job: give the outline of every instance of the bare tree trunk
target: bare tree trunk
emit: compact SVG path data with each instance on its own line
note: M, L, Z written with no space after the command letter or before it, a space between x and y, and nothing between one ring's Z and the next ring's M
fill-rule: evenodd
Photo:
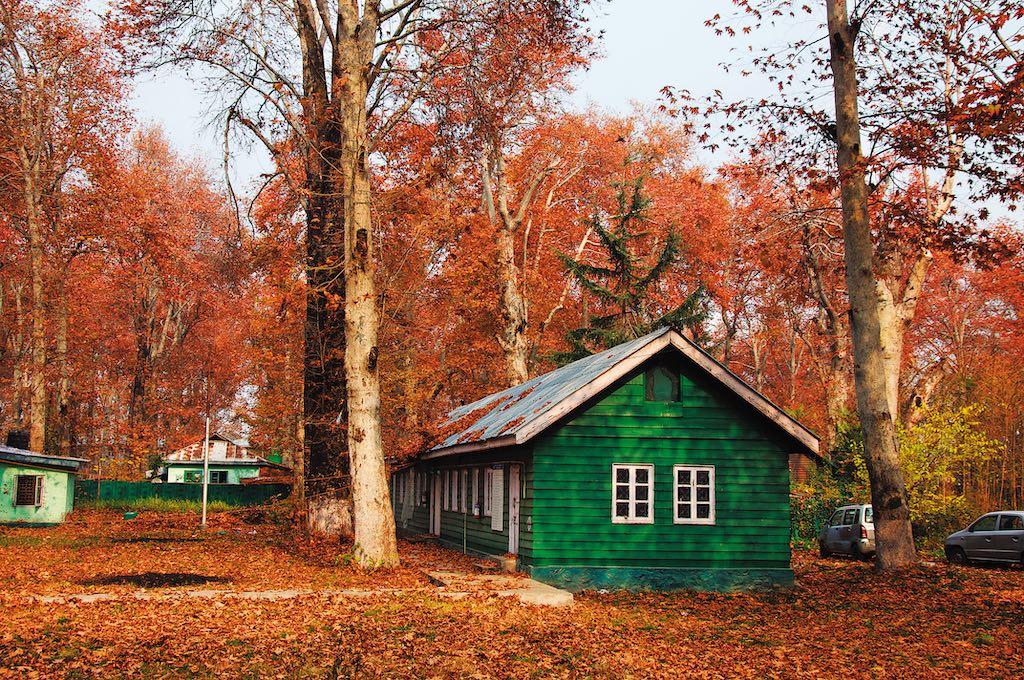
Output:
M903 410L903 418L906 425L913 426L920 423L924 418L930 397L946 374L946 361L944 357L929 366L911 390Z
M322 21L313 4L299 1L295 5L297 31L302 57L303 122L305 138L306 281L307 285L304 331L303 394L302 398L304 491L305 506L302 511L316 532L351 534L351 491L346 429L345 316L344 230L342 221L340 156L341 152L338 113L331 100L328 77L333 65L325 62Z
M57 319L57 326L55 338L55 344L57 371L57 387L55 396L56 424L56 437L57 455L68 456L71 452L70 394L71 386L68 335L68 305L66 289L63 280L59 285Z
M395 525L389 497L388 476L382 448L378 362L378 333L380 322L374 275L375 270L370 203L371 191L368 165L366 100L369 85L365 65L372 61L378 25L375 3L367 3L360 18L354 3L350 6L339 5L340 22L344 27L337 37L340 43L336 58L340 60L342 79L336 86L342 121L342 171L345 181L344 205L345 235L345 366L348 401L348 443L352 472L352 489L356 558L362 566L391 567L399 564Z
M530 345L527 334L528 326L528 304L522 293L520 272L515 257L515 245L516 235L524 221L539 186L562 162L555 157L531 178L514 212L509 207L509 195L510 189L504 166L504 160L499 143L494 142L482 162L483 203L490 221L497 224L497 273L500 303L499 310L502 328L497 340L505 358L507 380L511 387L529 380L529 367Z
M880 570L898 569L913 565L916 561L905 483L899 466L898 449L892 412L889 405L885 356L879 315L878 288L868 210L868 198L861 142L858 103L858 84L855 56L857 27L850 24L846 0L826 0L835 100L839 171L840 175L847 283L850 295L855 385L859 414L865 437L865 457L870 481L874 511L877 549L876 568Z
M31 311L30 414L30 449L42 453L45 449L48 398L45 372L47 360L46 313L46 300L43 269L44 263L42 223L42 211L38 195L35 163L29 162L24 173L24 196L26 204L29 238L31 281Z
M501 305L500 305L502 328L498 341L505 358L507 380L510 386L521 384L529 379L528 363L529 353L529 343L527 338L528 316L527 304L520 292L519 272L515 262L514 234L504 223L498 228L497 243L497 272Z

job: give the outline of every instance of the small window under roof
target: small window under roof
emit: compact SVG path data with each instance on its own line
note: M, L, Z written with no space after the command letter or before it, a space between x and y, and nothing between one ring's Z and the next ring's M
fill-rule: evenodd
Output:
M655 402L680 402L680 375L679 371L666 365L660 364L648 368L645 373L645 400Z

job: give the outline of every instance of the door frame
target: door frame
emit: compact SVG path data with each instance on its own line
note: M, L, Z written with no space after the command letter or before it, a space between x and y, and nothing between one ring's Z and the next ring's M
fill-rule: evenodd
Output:
M521 472L523 467L518 464L510 464L509 468L508 491L509 506L508 519L509 535L508 550L509 554L518 554L519 550L520 528Z
M429 519L429 533L439 537L441 533L441 486L442 482L441 475L436 471L431 474L430 510Z

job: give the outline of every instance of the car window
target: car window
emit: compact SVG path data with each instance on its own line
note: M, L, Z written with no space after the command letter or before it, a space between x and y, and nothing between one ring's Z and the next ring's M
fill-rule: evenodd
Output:
M987 515L978 520L971 528L971 531L995 531L998 515Z
M864 512L865 516L864 520L866 524L867 523L873 523L873 507L867 507Z
M838 526L842 524L842 517L845 511L841 510L837 510L831 517L829 521L829 526Z
M1016 530L1024 530L1024 519L1019 515L1013 515L1005 514L1000 516L999 525L999 531Z
M845 513L843 520L843 525L851 525L856 523L856 519L857 511L853 509L847 509Z

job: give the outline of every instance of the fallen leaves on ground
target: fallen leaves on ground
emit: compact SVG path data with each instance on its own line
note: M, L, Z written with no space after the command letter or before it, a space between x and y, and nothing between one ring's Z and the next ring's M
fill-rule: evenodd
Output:
M441 597L435 589L418 587L361 599L317 594L281 601L225 600L133 600L127 593L116 602L47 604L25 601L8 579L12 559L46 566L58 579L80 580L96 562L56 565L46 542L29 546L0 534L4 616L0 625L0 665L10 677L425 677L822 677L1019 677L1024 674L1024 571L926 566L898 574L876 574L868 563L820 559L801 553L794 562L799 584L793 589L761 593L583 594L570 609L538 608L482 593L459 601ZM194 558L192 572L223 561L247 587L304 587L334 579L388 588L420 578L403 570L362 574L348 566L328 567L319 547L302 556L273 541L274 527L259 527L255 534L184 543L181 550ZM179 572L181 564L162 550L167 543L103 544L135 546L129 554L113 553L149 561L145 571L164 564ZM465 558L431 546L403 543L407 561L424 560L429 566L464 563ZM87 524L54 531L66 541L99 536ZM108 538L150 532L141 522ZM276 561L263 557L242 565L249 550L258 556L269 550Z

